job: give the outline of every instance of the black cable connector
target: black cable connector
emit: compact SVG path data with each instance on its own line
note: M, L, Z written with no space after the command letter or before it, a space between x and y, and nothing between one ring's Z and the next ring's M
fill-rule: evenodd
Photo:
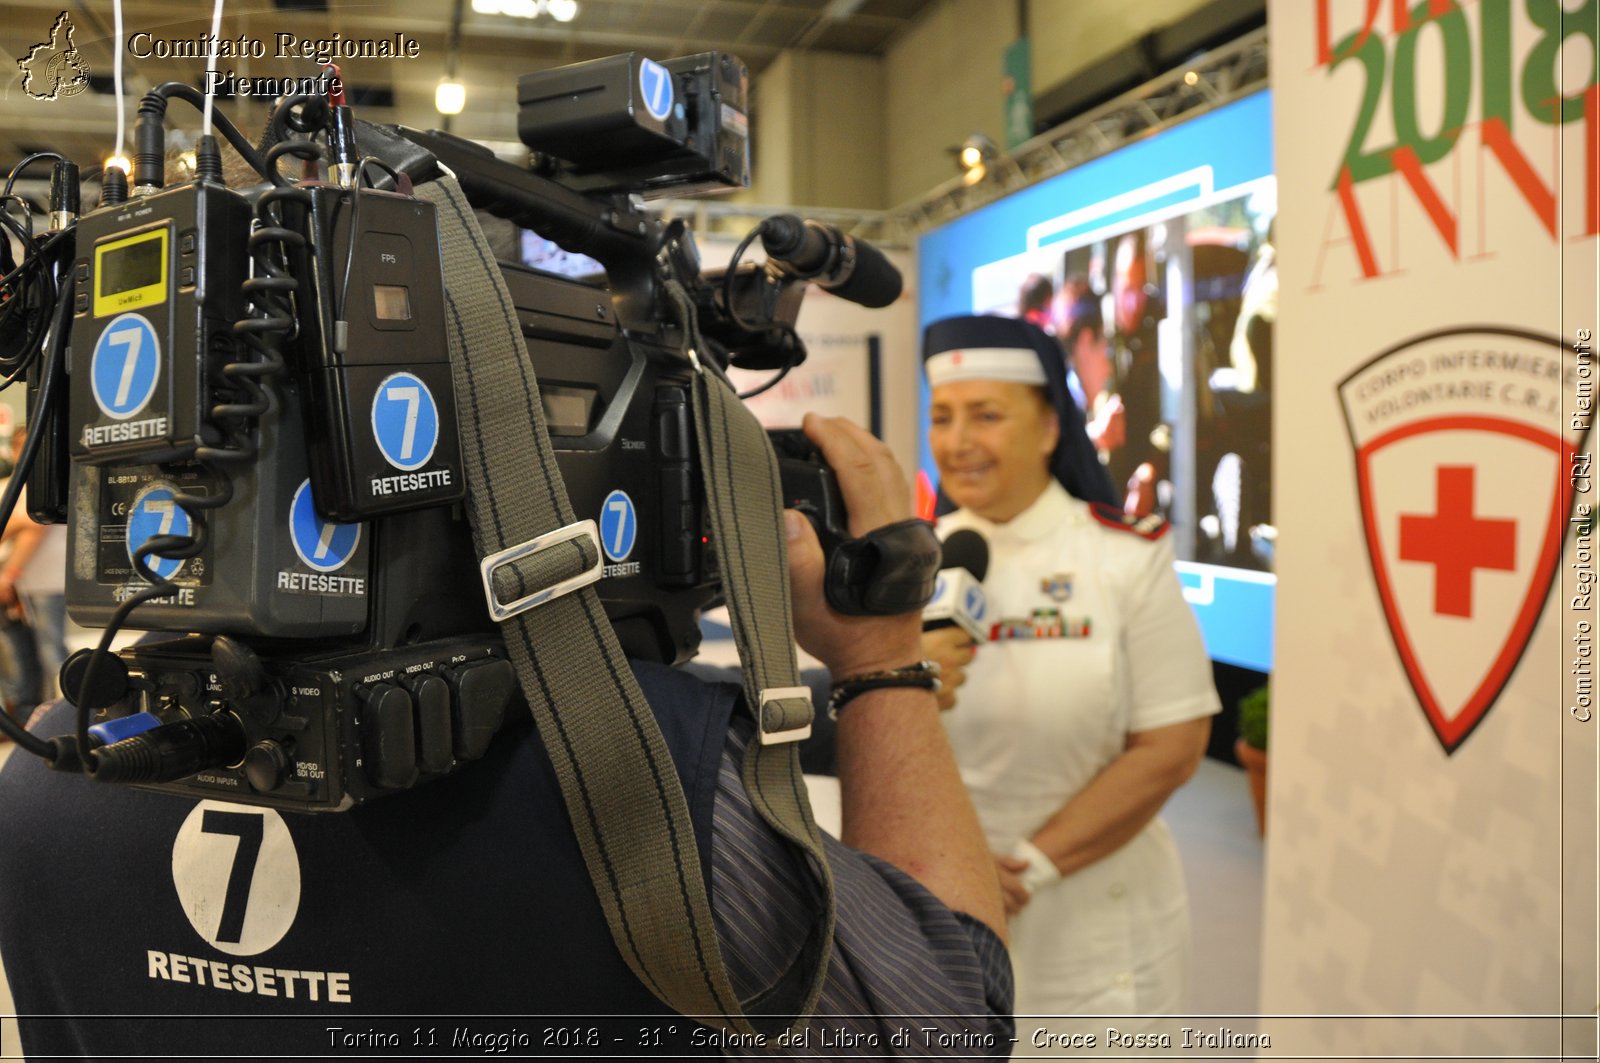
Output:
M199 138L196 148L196 175L199 180L218 184L224 184L220 147L215 137L208 133Z
M49 215L51 231L60 232L75 223L80 213L81 200L79 167L73 162L62 160L53 164L49 190Z
M244 758L245 734L241 722L232 713L217 713L158 726L140 734L94 749L91 776L98 781L120 783L157 783L175 780L209 768L219 768L237 764Z
M135 191L160 189L165 183L164 157L166 142L164 125L169 98L181 99L198 109L204 110L205 96L192 85L174 81L159 85L141 98L135 130L135 150L132 183ZM226 116L220 113L212 113L213 125L253 169L265 177L270 177L264 157Z
M128 176L119 166L107 166L102 170L100 206L114 206L126 202L129 193Z
M131 184L135 190L161 189L165 182L165 130L164 126L167 103L166 97L153 90L143 98L139 106L135 129L135 146Z
M43 754L51 769L82 775L83 765L76 736L68 733L44 741L47 749Z

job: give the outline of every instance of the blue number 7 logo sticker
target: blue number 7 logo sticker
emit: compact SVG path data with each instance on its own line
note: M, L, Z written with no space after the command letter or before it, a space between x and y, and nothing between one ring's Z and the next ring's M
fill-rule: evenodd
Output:
M153 397L159 376L161 354L159 337L149 320L137 313L125 313L112 320L98 338L91 356L90 376L92 393L97 405L105 415L116 420L126 420L141 411Z
M658 120L664 120L671 112L674 100L674 89L671 73L662 65L645 57L641 62L639 70L639 79L641 99L648 113Z
M636 540L638 525L636 511L631 499L626 493L620 490L613 490L604 501L599 526L602 547L608 558L614 562L621 562L630 555Z
M354 554L359 543L361 525L337 523L323 520L315 510L310 480L306 479L298 488L291 503L290 524L291 542L299 558L309 567L318 572L332 572L344 566Z
M177 504L174 490L164 486L154 486L141 492L131 510L126 531L126 540L130 561L138 549L153 537L170 535L188 538L193 530L189 515ZM184 559L163 557L152 555L145 558L145 564L162 580L173 579L184 563Z
M439 439L439 419L437 405L425 383L412 373L400 372L387 377L378 387L374 396L371 413L374 436L384 458L394 467L407 471L419 469L430 460Z

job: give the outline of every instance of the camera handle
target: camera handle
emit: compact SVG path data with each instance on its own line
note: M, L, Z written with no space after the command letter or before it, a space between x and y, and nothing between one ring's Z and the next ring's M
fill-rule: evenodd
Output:
M538 387L504 280L459 185L448 177L419 186L416 194L437 204L450 310L450 356L459 402L463 459L469 486L467 505L492 613L500 617L505 644L554 765L587 867L619 952L645 985L674 1010L708 1025L770 1035L803 1021L815 1007L829 963L834 915L833 884L818 831L804 800L795 741L808 731L812 710L809 691L798 682L784 573L776 463L761 427L721 380L702 373L694 392L703 466L736 631L760 632L754 645L739 636L747 693L761 732L746 754L743 774L755 809L798 848L815 877L813 934L792 975L756 1016L745 1016L722 961L687 805L663 737L592 587L603 563L596 534L576 521L542 421ZM771 535L744 535L728 498L736 480L741 499L761 489L771 498ZM782 584L758 595L748 578L776 574ZM661 867L677 867L676 890L662 885ZM705 434L731 439L731 452L707 444Z

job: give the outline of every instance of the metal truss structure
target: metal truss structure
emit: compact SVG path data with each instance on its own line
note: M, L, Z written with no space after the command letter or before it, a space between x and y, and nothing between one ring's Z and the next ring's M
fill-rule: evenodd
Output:
M918 199L888 212L887 226L905 240L1002 197L1073 168L1185 120L1227 104L1264 87L1268 84L1268 35L1265 26L1192 61L1028 141L987 167L983 177L972 184L959 176Z
M1032 139L988 165L977 181L956 177L915 200L885 212L817 208L775 207L713 201L665 200L649 206L669 216L691 218L698 233L730 232L776 213L795 213L825 221L884 246L908 247L919 234L998 199L1268 86L1268 34L1265 26L1190 62Z

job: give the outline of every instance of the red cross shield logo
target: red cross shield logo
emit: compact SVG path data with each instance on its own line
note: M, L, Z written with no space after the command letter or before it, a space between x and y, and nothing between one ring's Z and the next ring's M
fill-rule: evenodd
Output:
M1579 356L1556 339L1491 326L1430 332L1378 355L1340 382L1340 396L1354 449L1364 532L1374 577L1394 645L1424 717L1446 753L1452 755L1492 709L1523 655L1556 575L1568 524L1573 463L1588 425L1575 432L1562 419L1562 395L1570 394Z

